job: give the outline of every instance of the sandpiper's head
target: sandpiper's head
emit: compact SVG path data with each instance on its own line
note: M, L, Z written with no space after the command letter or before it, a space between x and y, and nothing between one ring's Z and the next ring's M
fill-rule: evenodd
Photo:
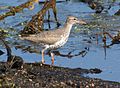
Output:
M82 20L77 20L79 19L73 16L68 16L67 19L67 23L72 24L78 24L76 23L81 24L86 24L86 22Z

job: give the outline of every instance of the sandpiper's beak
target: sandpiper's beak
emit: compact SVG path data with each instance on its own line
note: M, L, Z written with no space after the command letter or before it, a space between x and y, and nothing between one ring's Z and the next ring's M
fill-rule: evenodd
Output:
M79 20L79 24L87 24L85 21L81 20Z

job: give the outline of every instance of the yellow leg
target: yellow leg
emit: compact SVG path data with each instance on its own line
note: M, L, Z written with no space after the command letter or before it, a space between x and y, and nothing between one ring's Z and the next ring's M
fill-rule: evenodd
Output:
M42 64L46 63L45 62L44 57L44 53L45 49L43 49L42 52Z
M51 56L52 66L54 63L54 55L51 51Z

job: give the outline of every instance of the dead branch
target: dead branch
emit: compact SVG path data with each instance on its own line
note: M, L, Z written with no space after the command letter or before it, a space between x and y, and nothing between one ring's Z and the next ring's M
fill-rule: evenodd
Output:
M43 30L43 24L44 16L49 9L52 8L53 10L54 16L57 23L57 26L61 25L58 23L56 12L56 0L48 0L50 1L46 1L44 4L43 8L35 15L34 15L30 21L21 32L22 34L20 35L24 34L22 35L27 34L32 34L40 32Z
M2 20L7 17L10 16L12 16L21 11L25 8L29 8L30 10L34 8L34 3L38 3L39 0L31 0L25 3L15 7L11 7L10 11L5 13L1 15L0 16L0 20ZM30 7L31 7L31 8L30 9Z

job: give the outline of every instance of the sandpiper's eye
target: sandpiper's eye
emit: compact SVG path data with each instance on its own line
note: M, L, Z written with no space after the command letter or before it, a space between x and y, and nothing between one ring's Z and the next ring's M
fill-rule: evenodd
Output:
M76 20L76 18L73 19Z

